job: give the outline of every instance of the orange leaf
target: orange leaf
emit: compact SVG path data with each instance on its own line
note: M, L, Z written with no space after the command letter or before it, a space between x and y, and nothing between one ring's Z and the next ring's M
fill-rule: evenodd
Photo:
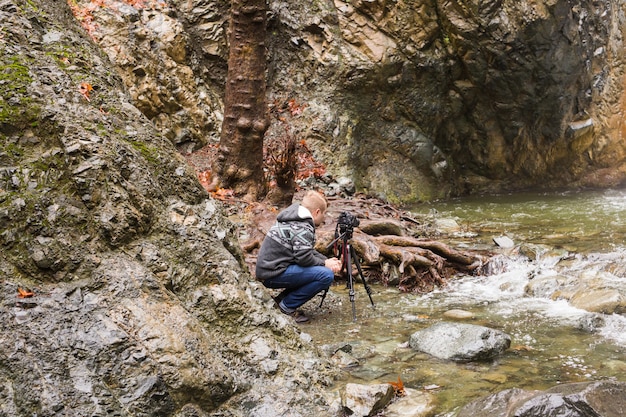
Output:
M208 170L204 171L202 171L197 173L199 181L205 190L211 192L210 188L211 184L211 172Z
M21 298L26 298L33 297L34 295L34 293L30 291L26 290L23 289L18 287L18 297Z
M531 347L526 345L516 345L511 347L511 350L518 352L525 351L530 351L535 350Z
M87 101L90 101L89 93L93 90L93 88L91 84L84 82L80 84L79 90L80 92L84 97Z
M404 385L399 375L398 377L398 381L396 382L389 382L389 384L393 386L395 393L396 396L404 396L406 393L404 387Z
M228 189L218 188L216 191L211 193L214 198L224 201L230 198L234 198L234 190L230 189Z

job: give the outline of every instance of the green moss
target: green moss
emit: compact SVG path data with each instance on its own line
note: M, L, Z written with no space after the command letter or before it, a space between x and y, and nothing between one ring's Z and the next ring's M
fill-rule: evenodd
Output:
M143 158L153 165L158 166L161 162L160 154L159 153L159 149L146 143L142 141L134 140L128 140L129 143L141 154Z
M33 80L29 72L29 64L24 57L17 55L9 56L3 54L0 58L0 124L9 124L19 126L25 126L33 123L40 111L38 106L34 105L32 99L29 95L28 89Z
M75 53L66 48L61 48L57 47L55 50L49 51L45 53L54 60L58 64L60 68L64 70L68 68L75 59Z
M31 0L27 0L26 3L32 10L34 12L41 15L43 14L39 6L35 2Z
M18 144L14 143L9 143L5 141L0 147L0 150L8 156L8 157L17 159L21 157L23 154L23 150Z

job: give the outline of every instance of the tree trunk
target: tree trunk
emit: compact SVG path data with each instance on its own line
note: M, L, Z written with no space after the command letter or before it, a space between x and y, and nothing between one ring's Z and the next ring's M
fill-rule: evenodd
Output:
M266 15L267 6L265 0L232 0L230 21L229 44L230 48L224 102L224 115L217 161L213 171L215 175L212 182L213 188L221 187L233 189L236 195L241 196L248 201L256 201L265 195L265 181L263 173L263 137L269 125L266 97Z

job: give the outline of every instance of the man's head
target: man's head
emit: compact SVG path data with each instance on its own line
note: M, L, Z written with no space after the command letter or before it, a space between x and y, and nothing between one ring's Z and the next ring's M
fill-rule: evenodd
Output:
M327 208L327 201L323 194L312 190L308 190L303 198L301 205L307 208L312 214L315 226L318 226L322 224L324 220L324 216Z

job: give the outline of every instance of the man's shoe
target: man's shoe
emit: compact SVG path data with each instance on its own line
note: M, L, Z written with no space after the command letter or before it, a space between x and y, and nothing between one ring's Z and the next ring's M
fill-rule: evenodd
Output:
M281 312L286 315L293 317L295 322L298 323L304 323L309 321L309 318L301 311L300 310L296 310L292 312L289 312L285 311L278 303L278 307Z
M296 323L304 323L309 321L309 317L305 315L302 311L298 310L297 310L290 315L294 318L294 319Z

